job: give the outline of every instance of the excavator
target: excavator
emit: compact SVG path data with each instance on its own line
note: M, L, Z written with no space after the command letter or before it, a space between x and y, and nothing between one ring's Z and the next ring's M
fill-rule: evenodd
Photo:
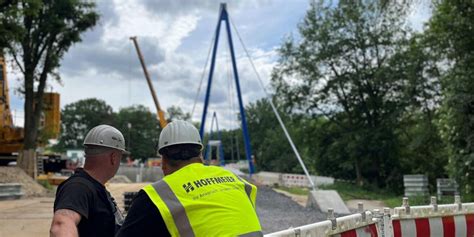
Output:
M14 124L11 111L9 92L6 69L6 63L2 54L0 54L0 165L6 165L12 161L16 161L18 154L23 149L24 132L23 128L17 127ZM40 121L40 132L42 140L53 139L57 139L60 131L60 103L59 105L60 95L57 93L44 93L43 100L43 112ZM43 147L46 145L41 142L38 142L38 147ZM55 158L55 163L59 159L57 155ZM44 171L47 171L46 166Z
M153 98L154 103L157 110L157 118L159 121L161 129L162 128L164 128L167 124L167 120L166 120L164 115L165 115L164 111L162 110L157 97L152 83L142 54L140 48L138 44L137 38L135 35L134 37L130 37L130 40L132 40L134 44L138 56L146 79L151 93Z

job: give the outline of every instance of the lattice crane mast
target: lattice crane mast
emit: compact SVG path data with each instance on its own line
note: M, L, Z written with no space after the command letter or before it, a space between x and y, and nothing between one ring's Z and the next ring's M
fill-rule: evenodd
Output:
M153 98L154 103L157 110L157 117L159 121L161 129L162 128L163 128L167 125L167 121L165 118L164 114L165 114L163 110L162 110L157 97L147 69L145 63L144 59L139 46L138 43L137 38L135 35L134 37L130 37L130 38L133 42L144 73L146 79L151 93Z

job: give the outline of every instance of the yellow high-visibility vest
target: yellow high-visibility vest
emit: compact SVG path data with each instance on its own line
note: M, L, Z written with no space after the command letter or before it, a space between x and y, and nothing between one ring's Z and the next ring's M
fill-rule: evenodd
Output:
M229 171L217 166L206 166L200 163L193 163L178 170L159 181L144 187L143 189L158 209L169 231L172 236L244 236L249 237L262 236L261 228L256 211L256 200L257 188Z

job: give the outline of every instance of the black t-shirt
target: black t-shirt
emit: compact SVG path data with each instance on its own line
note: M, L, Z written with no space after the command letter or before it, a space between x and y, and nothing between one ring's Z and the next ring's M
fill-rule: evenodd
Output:
M142 189L134 199L131 206L126 218L117 236L118 237L125 237L140 236L142 237L171 236L157 207L153 203L146 193Z
M61 209L67 209L75 211L81 215L81 220L78 226L78 231L80 236L92 237L97 236L105 237L110 236L114 236L115 232L115 217L114 212L115 207L110 195L103 185L93 178L82 169L77 169L75 174L62 183L58 187L54 204L54 211Z

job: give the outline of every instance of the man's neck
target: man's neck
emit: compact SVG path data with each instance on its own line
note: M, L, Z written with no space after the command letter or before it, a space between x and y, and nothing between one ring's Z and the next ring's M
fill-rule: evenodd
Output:
M191 161L184 162L180 164L180 165L176 167L172 167L170 170L170 172L166 175L170 175L186 166L190 165L191 164L202 164L202 161L201 160L193 159L189 160Z
M105 177L98 172L94 171L96 170L90 169L85 167L84 170L90 176L97 181L103 185L108 181L108 178Z

